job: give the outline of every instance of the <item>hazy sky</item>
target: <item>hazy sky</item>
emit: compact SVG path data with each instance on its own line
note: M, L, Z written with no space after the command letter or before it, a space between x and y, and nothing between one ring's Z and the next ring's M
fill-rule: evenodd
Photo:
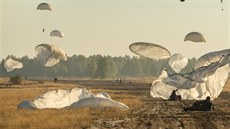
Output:
M224 0L223 4L218 0L187 0L183 3L178 0L57 0L53 1L27 0L0 0L0 59L12 54L18 57L27 55L31 58L35 57L35 53L34 49L36 45L43 43L49 43L54 44L64 49L68 56L72 56L73 54L89 56L89 55L98 54L115 56L134 55L130 52L128 47L131 43L141 41L156 43L165 47L172 53L180 53L188 57L198 57L208 52L218 50L229 48L230 41L229 37L230 27L229 28L230 20L230 0ZM208 43L200 43L184 42L184 38L186 34L193 31L197 31L203 33ZM42 2L48 2L53 8L52 12L36 10L37 5ZM64 39L50 37L49 32L55 29L61 30L65 35ZM45 33L41 33L43 24L46 25ZM222 7L225 9L221 12Z

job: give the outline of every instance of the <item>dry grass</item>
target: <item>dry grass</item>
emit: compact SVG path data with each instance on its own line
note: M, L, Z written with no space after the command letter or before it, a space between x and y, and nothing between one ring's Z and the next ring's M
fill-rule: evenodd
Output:
M66 109L62 109L56 110L58 109L32 110L21 110L17 109L17 105L24 100L31 100L45 91L53 89L62 89L60 88L69 89L78 85L72 84L63 84L50 82L46 82L42 84L32 81L23 81L23 85L17 85L10 88L5 88L7 87L0 88L0 129L32 129L36 128L43 129L61 129L65 128L72 129L84 128L88 128L92 126L93 120L100 119L124 119L127 115L127 111L122 111L118 109L113 108L103 109L94 109L86 108L72 109L68 110ZM141 100L131 95L127 95L125 92L109 90L109 93L114 100L120 101L126 104L131 107L135 105L136 106L142 104ZM7 79L3 78L5 79L0 79L0 82L2 85L7 83ZM100 90L93 90L92 88L93 92L97 92Z
M93 93L102 92L108 92L112 99L124 103L131 108L127 111L122 111L118 109L114 108L108 108L98 109L86 108L70 109L68 110L64 109L54 110L56 109L34 110L18 110L17 106L21 101L26 100L33 100L33 98L48 90L59 89L70 89L77 86L82 87L75 82L67 84L65 83L53 83L52 81L48 82L40 83L37 81L25 81L24 79L22 85L14 85L10 87L5 87L5 84L7 84L8 80L7 78L0 78L0 129L32 129L36 128L41 129L76 129L89 128L95 125L97 120L109 121L112 120L123 120L126 118L131 118L140 117L137 121L127 126L125 127L130 127L130 125L134 128L140 124L139 122L144 116L150 120L153 119L142 115L148 111L152 111L154 106L161 105L161 104L154 105L155 101L151 101L152 106L150 104L150 110L139 110L142 105L146 103L139 98L144 95L149 93L145 93L148 89L148 85L140 85L138 83L139 88L145 86L145 92L139 91L134 89L136 93L132 95L132 91L126 90L121 89L122 86L117 86L117 89L113 88L106 88L112 86L99 86L96 83L95 86L87 86L87 89L91 90ZM228 81L223 91L226 92L230 91L230 81ZM151 80L147 78L145 83L148 84ZM140 112L139 114L133 115L133 112ZM230 108L226 107L226 111ZM150 96L149 98L151 100L153 99ZM133 88L131 85L129 88ZM165 104L169 104L166 101ZM131 122L128 121L127 124Z

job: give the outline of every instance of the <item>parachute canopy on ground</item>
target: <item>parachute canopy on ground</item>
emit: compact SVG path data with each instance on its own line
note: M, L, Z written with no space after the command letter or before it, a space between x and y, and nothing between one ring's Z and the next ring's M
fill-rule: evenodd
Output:
M33 103L33 102L26 100L24 101L22 101L22 102L18 104L17 108L20 109L36 109L36 107Z
M48 91L35 98L33 102L28 101L24 101L19 104L18 107L18 108L23 109L43 109L52 108L56 109L67 108L71 108L88 107L101 108L106 107L110 107L119 108L125 110L129 109L128 108L125 104L112 100L110 96L105 92L101 92L94 95L91 91L84 88L80 88L76 87L70 90L64 90L64 89Z
M21 62L14 60L10 58L9 58L4 62L4 66L8 73L9 72L10 72L15 69L19 69L23 67L23 64Z
M197 42L206 42L205 37L203 36L204 35L198 32L191 32L189 33L185 36L185 37L184 41L188 41Z
M77 87L70 90L66 90L62 89L49 91L45 92L35 99L33 102L37 108L41 109L50 108L56 108L58 109L63 108L67 106L69 106L73 103L76 102L81 99L88 97L92 97L93 95L94 94L90 91L85 89L77 88Z
M230 49L225 50L213 52L206 54L199 59L198 58L197 69L194 71L189 73L168 75L166 71L164 70L163 69L158 79L154 80L151 87L150 92L151 96L155 98L156 97L160 97L164 99L169 99L170 96L173 91L173 90L177 90L175 95L181 95L182 99L189 99L193 100L206 99L207 96L210 96L212 100L213 99L217 98L223 89L224 86L228 79L228 78L230 71L230 64L229 66L230 58ZM223 55L225 55L219 58L218 54ZM216 61L213 60L215 59Z
M52 11L52 9L50 5L51 4L45 3L41 3L37 6L37 10L45 10Z
M132 43L129 47L130 51L138 55L149 58L156 60L168 58L171 56L170 52L165 48L159 45L153 43L141 42L134 42L136 43Z
M188 59L180 54L178 53L174 53L176 54L173 54L170 58L168 62L169 66L177 73L178 73L187 65L188 61Z
M115 100L99 97L87 97L89 98L85 98L81 99L78 101L70 105L68 108L85 107L99 108L102 107L102 108L105 107L112 107L121 109L126 110L130 109L124 104L119 102L113 101Z
M63 38L64 37L64 33L58 30L54 30L50 32L50 36L53 36Z
M38 59L41 63L43 66L48 67L54 66L56 64L61 60L67 60L67 58L65 52L60 48L56 46L49 44L40 44L35 47L35 51Z

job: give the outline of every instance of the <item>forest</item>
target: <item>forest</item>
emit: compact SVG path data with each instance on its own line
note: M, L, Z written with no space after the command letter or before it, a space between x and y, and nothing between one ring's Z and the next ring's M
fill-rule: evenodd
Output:
M64 77L79 77L85 78L83 77L96 78L106 78L129 77L157 77L162 69L165 68L172 71L168 64L168 59L160 60L155 60L147 58L134 56L133 57L129 56L121 56L117 57L97 55L93 55L87 57L83 55L75 55L68 57L67 61L61 61L57 64L52 67L46 67L42 66L36 57L30 59L27 55L20 58L16 57L10 54L6 59L11 58L19 61L23 63L23 68L14 70L8 73L4 67L4 63L5 59L1 60L0 71L0 76L5 77L19 75L23 77L55 77L59 76ZM189 59L188 64L181 72L182 73L192 71L196 58L191 58L193 59Z

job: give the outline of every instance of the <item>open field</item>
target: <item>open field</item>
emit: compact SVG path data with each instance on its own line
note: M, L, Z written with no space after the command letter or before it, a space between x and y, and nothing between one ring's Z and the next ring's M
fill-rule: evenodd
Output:
M114 80L107 80L75 79L76 78L68 79L61 79L56 83L49 81L23 81L22 85L8 85L8 78L0 78L0 129L32 129L36 128L41 129L67 129L96 128L100 129L107 128L141 129L158 128L179 129L177 128L186 129L195 129L199 128L204 129L230 129L230 79L227 83L219 98L213 101L215 107L214 111L208 112L184 112L182 108L190 105L195 101L167 101L160 99L154 99L149 94L149 86L153 79L149 78L135 79L136 78L127 79L121 83ZM53 89L68 89L74 87L84 87L90 90L94 93L105 91L115 100L124 103L131 108L127 111L122 111L118 109L99 109L85 108L66 110L68 109L58 109L32 110L34 111L26 110L17 110L17 104L24 100L32 100L45 91Z

